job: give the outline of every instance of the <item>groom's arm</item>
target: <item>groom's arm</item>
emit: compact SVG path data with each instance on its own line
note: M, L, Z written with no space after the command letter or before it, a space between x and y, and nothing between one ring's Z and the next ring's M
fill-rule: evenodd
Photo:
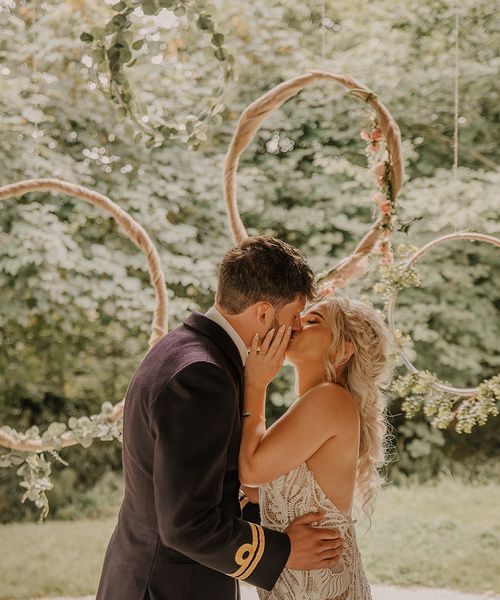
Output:
M231 439L235 413L238 408L237 389L224 371L215 365L207 362L199 362L187 366L173 377L151 406L151 429L155 439L153 474L157 520L162 543L213 569L268 590L272 589L287 561L290 551L290 539L287 535L235 517L223 510L223 483L226 472L227 451Z

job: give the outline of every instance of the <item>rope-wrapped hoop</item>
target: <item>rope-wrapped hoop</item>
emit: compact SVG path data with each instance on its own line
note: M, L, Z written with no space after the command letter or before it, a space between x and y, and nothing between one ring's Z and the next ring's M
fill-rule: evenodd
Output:
M0 187L0 201L23 195L30 192L57 192L83 200L103 210L113 217L127 237L146 255L151 283L155 291L155 304L149 341L150 348L167 332L168 322L168 299L166 285L159 255L151 239L144 228L138 223L125 211L106 196L79 185L55 179L46 178L26 180ZM0 430L0 445L14 450L36 452L52 449L39 441L33 440L21 441ZM123 415L123 399L114 406L109 421L115 421ZM70 438L71 432L62 435L62 443L63 447L75 445L76 441Z
M399 127L387 109L374 93L361 83L346 75L330 73L326 71L314 70L307 74L293 78L278 85L253 102L243 111L234 134L224 162L224 192L230 227L235 243L239 244L245 240L248 235L238 210L236 174L241 155L253 140L257 131L265 118L308 85L317 81L332 81L340 84L372 106L378 118L378 125L386 141L390 167L390 199L393 206L404 179L404 169L401 148L401 139ZM345 285L349 280L360 276L366 272L366 257L374 248L382 234L388 232L382 226L384 220L382 216L375 222L351 255L343 260L333 269L320 276L320 281L333 281L338 288Z
M469 232L455 232L432 240L417 251L405 262L402 268L403 273L416 263L423 255L431 249L448 241L457 240L482 241L500 248L500 239L493 236L481 233ZM456 396L475 397L478 393L478 388L459 388L448 385L439 381L432 382L432 387L439 391ZM394 335L396 334L395 319L395 308L398 291L396 287L389 299L387 307L389 325ZM413 364L408 357L404 348L401 348L401 355L405 365L411 373L419 373L419 371Z

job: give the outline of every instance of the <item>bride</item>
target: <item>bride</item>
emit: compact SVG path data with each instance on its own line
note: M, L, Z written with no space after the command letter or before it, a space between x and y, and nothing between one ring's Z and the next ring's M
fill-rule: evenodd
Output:
M340 528L344 538L344 552L335 567L306 571L284 569L271 592L258 589L260 600L369 600L371 596L358 549L352 516L354 499L358 499L363 510L370 517L377 489L382 481L377 469L384 464L384 446L387 429L385 415L386 401L381 389L390 379L390 335L378 312L363 302L337 297L332 297L311 306L302 319L302 330L292 336L290 329L271 330L260 345L257 335L253 340L245 370L245 394L242 439L239 459L240 479L250 501L259 502L262 525L282 531L296 518L311 511L322 511L325 517L318 526ZM265 424L265 394L267 386L279 371L285 356L296 367L298 399L267 431Z

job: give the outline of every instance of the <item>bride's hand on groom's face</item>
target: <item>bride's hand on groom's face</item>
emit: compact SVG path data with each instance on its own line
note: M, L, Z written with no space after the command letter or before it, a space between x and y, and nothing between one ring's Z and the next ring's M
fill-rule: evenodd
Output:
M258 333L254 336L246 363L245 370L245 386L261 390L265 390L268 385L278 373L283 363L286 350L290 340L291 332L291 327L287 327L282 325L275 334L274 328L270 330L261 343Z

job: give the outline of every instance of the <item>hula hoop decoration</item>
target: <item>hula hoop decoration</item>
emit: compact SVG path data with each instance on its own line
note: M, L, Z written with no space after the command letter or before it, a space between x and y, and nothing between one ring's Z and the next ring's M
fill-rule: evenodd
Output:
M490 416L499 415L500 391L500 374L483 381L475 388L463 388L455 387L439 379L437 375L427 370L420 371L411 362L404 348L403 335L395 327L395 309L397 296L401 289L409 287L419 287L421 283L419 275L414 266L418 259L429 250L448 241L457 240L482 241L500 248L500 239L486 234L470 232L457 232L434 239L397 265L391 265L384 270L384 277L376 289L385 296L389 326L400 351L403 361L409 372L395 379L392 384L391 389L397 398L403 399L402 408L408 417L412 418L421 411L430 418L432 426L444 430L452 424L458 433L470 433L474 425L484 425Z
M0 445L11 451L0 455L0 467L18 466L18 474L22 479L20 485L27 489L22 498L22 502L28 499L41 509L41 520L47 516L49 508L46 492L54 487L50 480L51 464L43 454L47 452L56 460L67 465L57 452L63 448L79 444L84 447L89 447L94 439L110 441L116 438L121 440L124 399L114 405L110 402L103 403L100 413L89 416L71 417L67 423L52 423L42 434L36 425L25 432L19 432L7 426L0 427ZM126 212L106 196L78 185L55 179L31 179L0 187L0 201L30 193L49 191L61 193L86 201L103 210L113 217L123 232L146 256L151 283L155 291L155 305L151 327L152 331L148 342L150 348L167 332L168 300L166 285L158 252L145 229Z
M240 156L253 140L257 131L265 118L308 85L317 81L332 81L340 84L348 89L350 94L363 100L374 110L369 127L361 131L361 136L367 143L368 164L372 170L378 190L372 199L381 212L375 222L352 253L326 272L319 275L318 282L322 286L321 291L322 295L333 293L336 288L345 287L350 280L364 276L368 269L368 256L372 253L381 255L381 264L393 263L393 257L390 237L394 228L396 208L396 197L401 188L404 176L404 170L399 127L384 105L371 90L351 77L318 70L314 70L307 74L296 77L282 83L269 91L249 105L242 113L224 162L224 192L230 227L235 243L240 244L248 235L239 213L236 195L237 190L236 177Z

